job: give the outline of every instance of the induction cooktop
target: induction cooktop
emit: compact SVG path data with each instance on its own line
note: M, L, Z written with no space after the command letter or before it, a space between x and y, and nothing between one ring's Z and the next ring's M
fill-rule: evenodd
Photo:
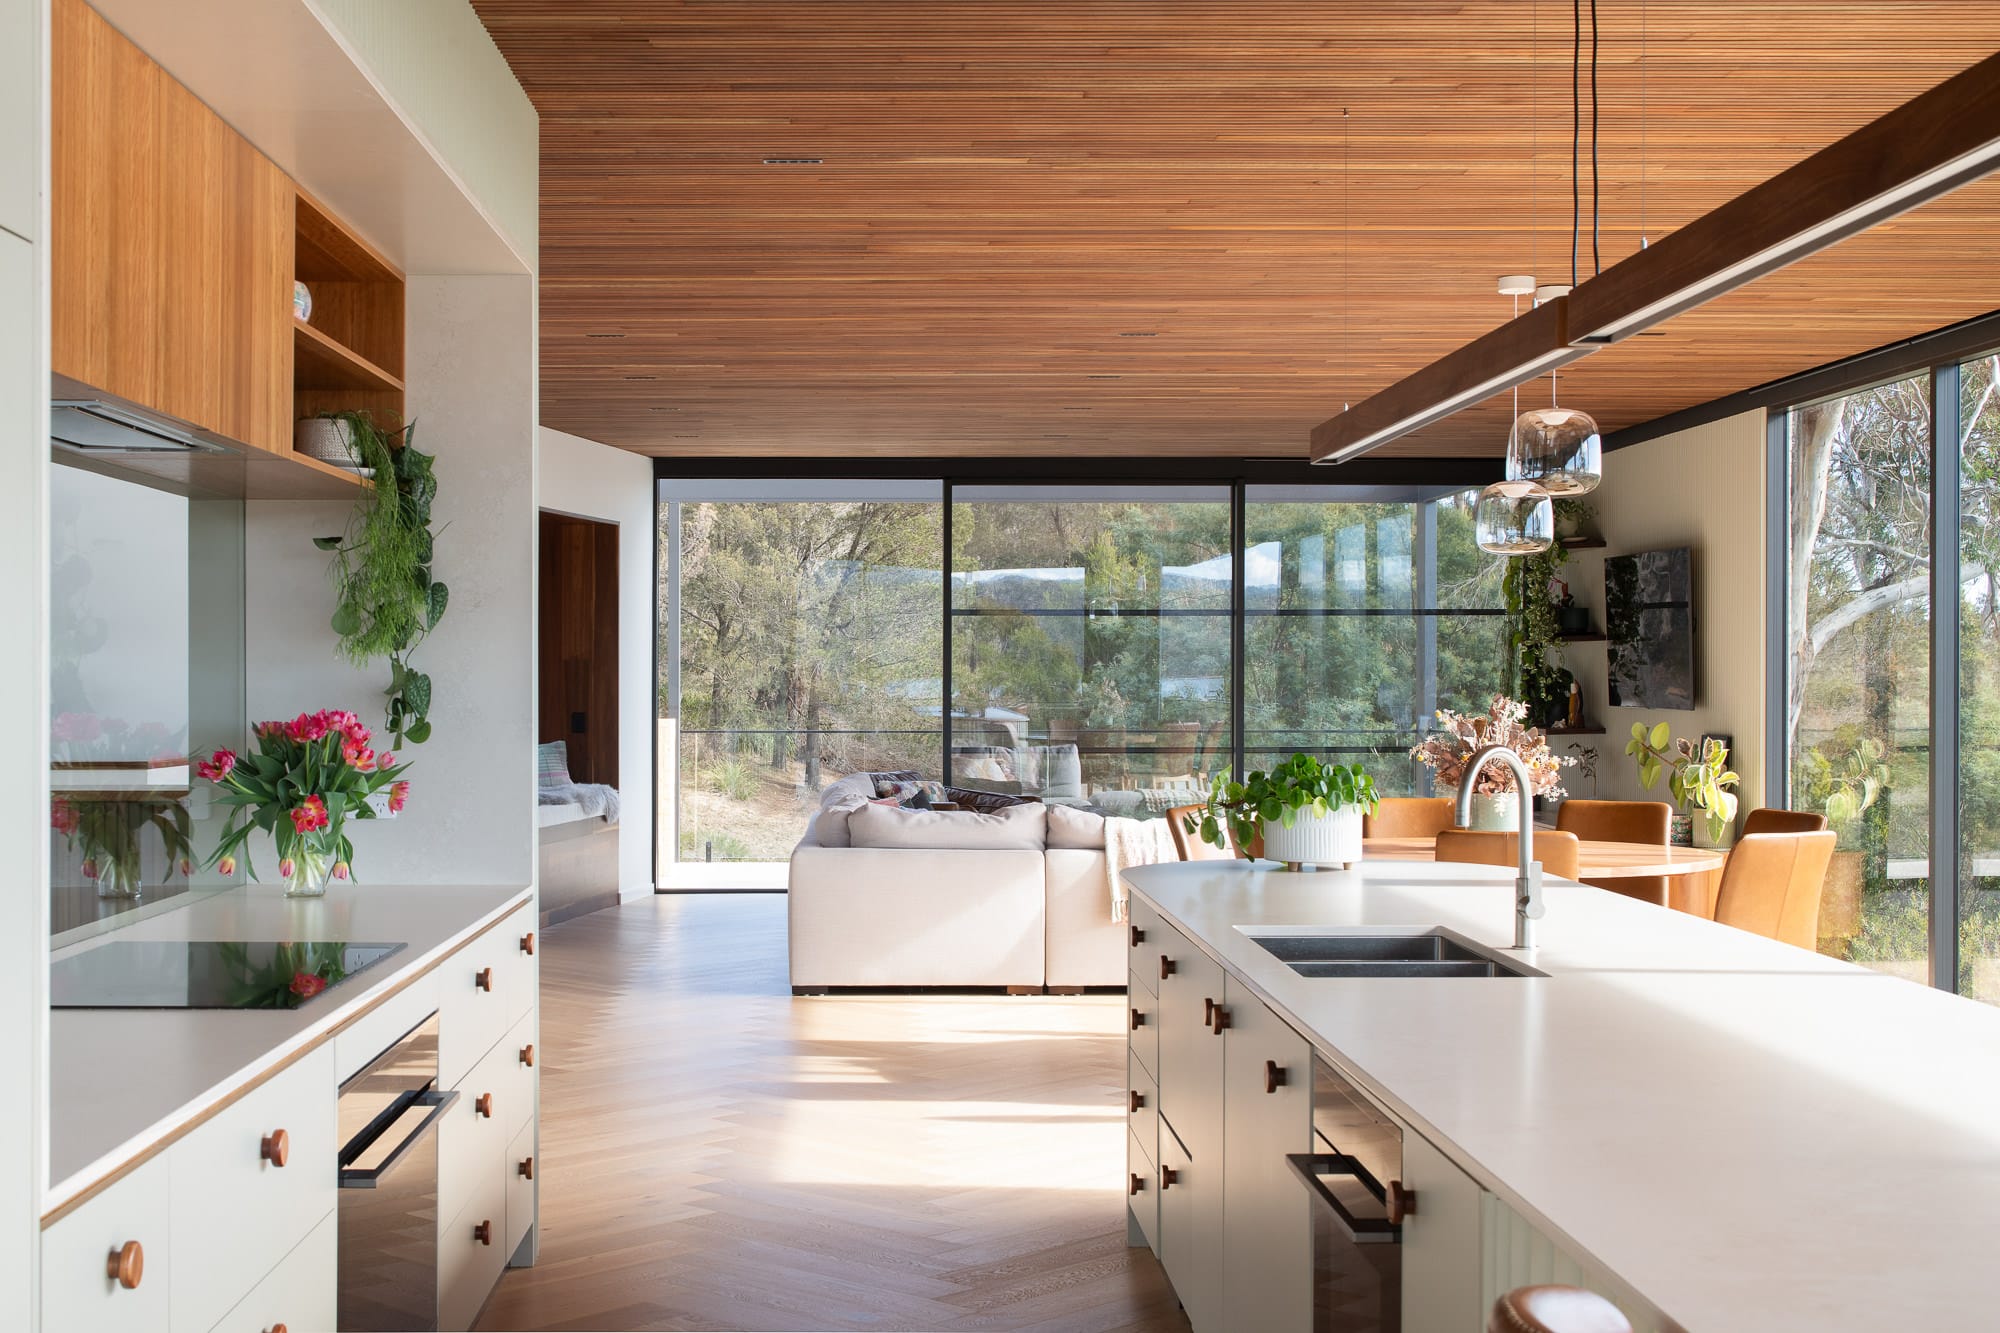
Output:
M295 1009L405 948L403 943L216 941L112 941L50 963L50 1006L57 1008L190 1009Z

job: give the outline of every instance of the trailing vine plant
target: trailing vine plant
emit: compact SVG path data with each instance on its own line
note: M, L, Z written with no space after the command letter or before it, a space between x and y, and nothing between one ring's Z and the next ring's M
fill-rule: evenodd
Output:
M329 413L329 418L346 424L359 465L373 469L375 485L363 491L341 536L315 538L315 546L334 555L330 571L338 600L331 624L342 656L360 666L382 657L390 663L391 679L387 690L387 728L400 744L422 744L431 734L432 678L411 666L411 655L442 618L450 600L447 586L431 576L435 536L429 524L437 488L433 457L413 447L414 423L399 430L383 431L366 412Z
M1551 726L1566 717L1570 689L1575 678L1564 664L1557 600L1550 587L1570 555L1559 541L1542 552L1508 560L1503 574L1502 591L1508 619L1510 652L1516 684L1516 697L1528 706L1531 725ZM1557 517L1587 516L1591 511L1579 501L1556 500Z

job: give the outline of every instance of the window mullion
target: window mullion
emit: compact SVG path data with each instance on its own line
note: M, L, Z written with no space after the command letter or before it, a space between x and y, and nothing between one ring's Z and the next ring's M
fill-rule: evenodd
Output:
M1930 577L1930 655L1929 852L1931 911L1931 981L1939 988L1956 992L1959 974L1959 930L1961 870L1958 787L1961 573L1961 479L1960 366L1954 362L1931 369L1932 467Z

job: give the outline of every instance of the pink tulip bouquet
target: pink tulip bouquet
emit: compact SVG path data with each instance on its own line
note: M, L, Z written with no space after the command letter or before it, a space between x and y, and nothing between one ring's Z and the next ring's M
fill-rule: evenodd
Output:
M239 850L254 881L246 842L254 831L268 832L274 839L288 896L315 896L324 893L329 878L343 880L351 874L352 845L344 832L345 820L375 818L367 798L386 789L391 811L401 811L410 787L391 753L378 755L370 746L370 732L351 711L319 711L284 722L263 722L254 727L256 753L240 756L224 748L196 765L198 776L216 785L219 802L233 808L212 861L224 875L234 874Z

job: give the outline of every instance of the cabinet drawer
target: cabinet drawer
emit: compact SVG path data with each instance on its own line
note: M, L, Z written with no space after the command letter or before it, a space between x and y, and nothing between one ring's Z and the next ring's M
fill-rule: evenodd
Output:
M44 1230L41 1249L42 1327L48 1330L90 1330L94 1333L121 1333L129 1329L154 1333L168 1327L170 1280L170 1174L168 1160L163 1155L147 1162ZM137 1283L128 1289L110 1273L108 1265L129 1243L139 1245Z
M1227 1009L1223 970L1177 931L1162 923L1155 957L1156 975L1160 975L1158 1059L1151 1067L1160 1088L1159 1114L1171 1125L1192 1158L1199 1161L1214 1156L1214 1167L1220 1166L1225 1039L1213 1022L1217 1006Z
M1128 1119L1131 1132L1157 1162L1158 1118L1158 1086L1150 1072L1135 1057L1128 1060Z
M1134 899L1129 902L1127 932L1129 969L1137 979L1134 989L1157 995L1157 950L1159 918L1151 909Z
M480 1182L487 1178L501 1179L506 1147L525 1125L532 1124L535 1104L535 1070L522 1063L521 1055L535 1029L530 1015L494 1046L460 1084L460 1097L439 1124L439 1214L449 1216L474 1195ZM490 1114L481 1114L481 1099L486 1097Z
M298 1333L336 1328L338 1297L337 1257L338 1219L332 1214L322 1220L294 1250L212 1329L211 1333L266 1333L281 1325Z
M439 1330L457 1331L469 1329L504 1268L509 1252L505 1245L507 1188L499 1173L496 1153L495 1170L483 1175L463 1208L441 1228L438 1239Z
M507 1202L506 1249L508 1258L512 1257L536 1219L536 1125L531 1121L520 1129L508 1147L504 1166L507 1184Z
M1156 1165L1136 1135L1128 1135L1128 1205L1150 1249L1159 1256L1159 1177Z
M1135 1061L1150 1073L1157 1072L1159 1020L1159 1005L1155 997L1143 987L1135 972L1128 986L1128 1011L1129 1049Z
M256 1282L277 1267L319 1221L335 1211L338 1191L335 1056L330 1044L320 1046L199 1126L169 1150L173 1228L177 1238L171 1319L176 1330L205 1330L237 1305Z
M438 968L440 1027L440 1081L446 1088L459 1087L465 1075L534 1004L537 980L534 956L528 952L536 935L531 903L523 907L443 961Z

